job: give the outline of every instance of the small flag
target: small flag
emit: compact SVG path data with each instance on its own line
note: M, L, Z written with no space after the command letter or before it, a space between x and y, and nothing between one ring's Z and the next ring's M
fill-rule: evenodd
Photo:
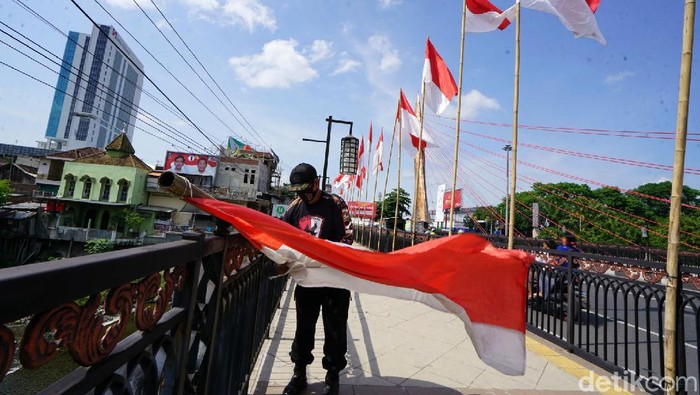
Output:
M383 129L380 134L374 154L373 169L373 173L376 175L379 171L383 171L382 154L383 156Z
M245 145L245 144L238 140L232 137L228 137L228 148L232 151L234 151L238 149L242 149Z
M516 8L513 6L503 12L487 0L465 0L466 9L465 28L466 32L488 32L497 29L503 30L510 24L510 20L514 19Z
M420 138L420 126L419 121L404 94L402 90L400 92L400 102L397 114L397 118L401 125L401 136L402 142L410 143L414 147L418 149ZM421 148L424 149L430 144L434 143L433 139L423 130Z
M423 81L425 84L425 103L432 111L439 115L447 108L451 100L458 92L457 86L453 77L449 69L429 39L426 42L425 61L423 71Z

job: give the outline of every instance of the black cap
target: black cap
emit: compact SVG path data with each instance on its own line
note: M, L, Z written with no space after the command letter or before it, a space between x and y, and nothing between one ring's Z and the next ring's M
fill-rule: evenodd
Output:
M313 182L318 178L316 170L312 165L305 163L301 163L292 170L290 174L290 184L289 190L293 192L300 192L310 190L313 186Z

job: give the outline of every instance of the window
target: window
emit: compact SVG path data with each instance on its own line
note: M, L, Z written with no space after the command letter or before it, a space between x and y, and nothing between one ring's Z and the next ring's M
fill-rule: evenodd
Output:
M73 197L74 195L75 188L76 182L75 177L71 175L67 175L65 179L66 181L64 193L64 197Z
M118 201L119 202L126 202L128 197L129 183L125 180L123 179L119 181Z
M248 183L249 170L247 169L245 170L244 179L244 183Z
M100 182L101 182L101 186L100 199L102 201L109 201L111 188L111 180L107 178L103 178Z
M89 199L90 197L92 186L92 179L88 178L84 179L84 183L82 195L82 199Z

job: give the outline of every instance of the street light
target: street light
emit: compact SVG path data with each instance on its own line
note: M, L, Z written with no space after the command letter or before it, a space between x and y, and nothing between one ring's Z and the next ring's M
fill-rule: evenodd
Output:
M304 138L301 140L306 141L325 143L325 151L323 172L322 179L323 189L326 189L327 183L327 171L329 152L330 139L332 123L337 123L350 125L349 135L341 139L341 161L340 165L341 169L341 173L354 175L357 171L357 153L359 142L359 140L352 135L353 121L336 120L329 116L326 120L328 123L327 136L326 140L321 140ZM346 158L352 158L352 160L348 162Z
M509 181L509 155L512 150L512 145L506 145L502 148L506 153L506 186L505 209L505 228L504 235L508 237L509 223L509 194L508 190L510 182Z

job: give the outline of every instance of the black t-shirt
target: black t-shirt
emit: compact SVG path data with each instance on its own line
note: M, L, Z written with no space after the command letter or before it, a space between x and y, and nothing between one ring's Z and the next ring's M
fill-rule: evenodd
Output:
M327 240L352 244L352 227L347 206L343 199L338 196L321 191L321 195L319 201L314 204L308 204L297 198L291 203L282 219L288 223L311 234L316 237Z

